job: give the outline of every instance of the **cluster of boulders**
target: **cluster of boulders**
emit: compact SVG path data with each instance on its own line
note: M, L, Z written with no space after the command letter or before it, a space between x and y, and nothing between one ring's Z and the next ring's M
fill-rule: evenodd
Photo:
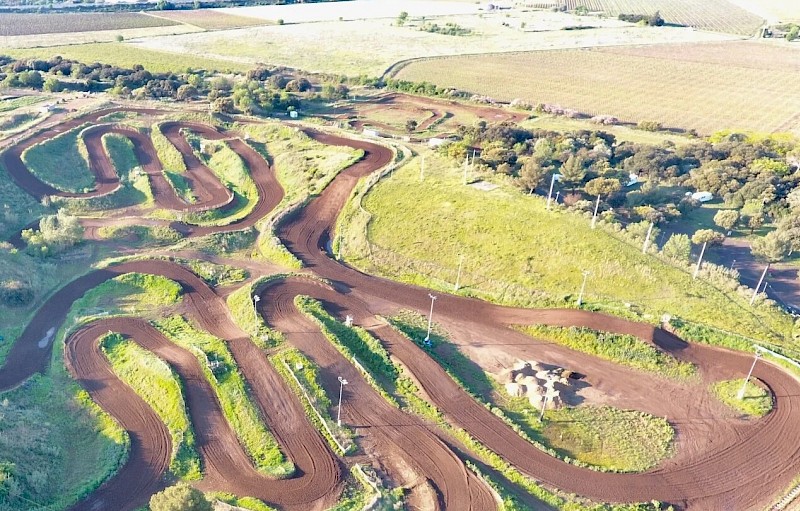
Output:
M564 395L572 390L568 372L562 368L556 367L549 369L545 369L537 361L520 361L511 368L504 371L499 375L500 381L504 386L508 394L513 397L526 397L535 408L541 408L546 399L546 409L555 409L564 405Z

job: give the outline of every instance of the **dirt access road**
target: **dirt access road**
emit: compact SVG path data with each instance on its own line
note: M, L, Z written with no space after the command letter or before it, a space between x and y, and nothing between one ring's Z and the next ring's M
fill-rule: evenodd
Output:
M486 509L490 501L486 487L478 482L424 424L388 406L289 303L298 293L318 297L337 317L349 312L410 369L429 396L447 417L526 474L546 484L599 501L630 502L658 499L683 507L702 509L755 509L785 487L800 470L800 382L768 363L758 364L755 375L769 386L776 398L775 409L766 418L723 429L724 438L684 463L662 467L643 474L609 474L587 470L553 458L528 443L458 387L428 355L407 339L386 328L377 315L388 315L404 307L427 313L428 290L366 275L329 258L324 249L339 212L358 180L393 161L392 151L380 145L309 131L318 142L363 148L365 157L341 173L320 196L278 225L278 236L313 274L331 280L332 288L287 279L261 290L261 314L322 367L323 384L330 393L336 376L343 374L354 382L344 417L358 426L379 449L385 468L399 480L413 485L405 469L426 479L412 491L412 502L421 502L434 491L433 507ZM140 343L171 361L192 390L188 405L209 413L191 412L199 430L209 431L208 443L200 446L208 475L201 485L255 495L281 508L313 508L329 504L337 497L342 468L304 417L300 405L257 348L230 320L224 302L195 275L175 264L161 261L140 261L89 273L64 287L44 305L16 343L0 373L0 388L10 388L46 366L52 342L39 347L48 330L61 324L71 303L88 289L121 272L137 271L162 274L181 283L193 321L205 330L227 340L273 433L298 470L297 477L282 481L267 481L247 467L214 411L201 382L194 382L191 362L140 323L119 323ZM752 359L745 354L688 344L657 328L593 313L571 310L532 310L505 308L470 299L442 294L436 303L438 315L446 321L463 323L486 339L511 339L524 344L524 336L508 330L508 325L534 323L586 326L602 330L634 334L680 358L697 364L702 372L717 377L738 377L746 372ZM119 417L139 443L132 445L131 462L119 472L139 483L127 486L117 475L75 507L82 510L110 503L129 510L159 488L159 479L168 461L164 429L155 424L152 412L140 411L140 419ZM128 401L101 393L103 389L117 389L122 397L124 388L97 356L96 337L110 328L106 325L98 330L80 330L67 340L66 360L72 372L99 403L115 416ZM303 451L316 444L321 446L311 458L326 463L321 467L304 464ZM257 181L274 172L265 162L250 168ZM22 185L40 186L18 166L15 179ZM298 444L290 443L297 427L307 428ZM277 187L266 191L270 203L283 192ZM619 381L619 392L638 387L632 382ZM669 396L660 396L655 378L653 398L669 402ZM685 403L675 402L673 414L685 413ZM298 487L314 488L305 495L291 491ZM388 462L396 456L403 464Z

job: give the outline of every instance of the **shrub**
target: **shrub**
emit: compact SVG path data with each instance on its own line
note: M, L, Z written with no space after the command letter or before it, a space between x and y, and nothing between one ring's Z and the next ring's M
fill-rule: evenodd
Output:
M168 488L152 496L149 503L151 511L212 511L213 507L212 505L199 490L185 484L181 484Z
M0 287L0 298L3 304L9 307L23 307L28 305L33 301L34 295L32 289L19 280L4 281Z

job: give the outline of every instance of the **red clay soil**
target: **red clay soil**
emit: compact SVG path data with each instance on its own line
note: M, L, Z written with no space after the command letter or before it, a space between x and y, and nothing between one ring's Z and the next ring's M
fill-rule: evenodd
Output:
M494 507L486 491L424 424L388 405L319 333L316 327L296 311L291 299L299 293L319 298L330 312L340 318L349 313L380 340L412 372L430 398L452 421L525 473L547 485L602 502L639 502L654 499L693 509L756 509L788 485L800 470L800 382L772 364L759 362L754 373L775 395L775 409L761 420L725 422L714 442L704 444L700 452L641 474L613 474L596 472L565 463L532 446L461 389L426 352L375 318L407 307L426 314L430 305L428 290L366 275L329 258L325 251L332 227L357 180L393 161L393 153L386 147L308 130L308 134L320 142L364 149L365 157L338 175L321 195L278 225L278 236L311 272L332 282L332 288L293 278L269 286L262 291L261 313L322 368L323 384L330 396L337 393L337 375L348 379L342 418L375 444L385 467L398 480L413 486L412 499L419 501L426 488L433 488L439 508L461 509ZM201 486L260 496L280 507L308 508L332 502L338 494L341 469L315 430L309 425L299 404L260 352L230 320L224 302L196 276L180 266L164 261L137 261L92 272L68 284L43 305L13 347L0 374L0 389L10 388L47 365L53 332L62 324L69 306L85 291L118 274L133 271L162 274L181 283L195 323L227 341L269 425L288 457L299 467L297 479L269 482L241 464L240 449L230 455L210 446L231 441L213 419L215 401L207 396L189 407L210 411L191 417L213 433L201 447L208 475ZM538 342L508 329L509 325L537 323L584 326L600 330L634 334L682 360L696 364L706 379L743 377L753 360L750 355L688 343L659 328L590 312L570 310L531 310L500 307L476 300L441 294L436 304L436 316L471 333L466 342L476 347L486 340L534 349ZM89 502L113 503L113 509L128 509L161 486L158 480L168 461L164 429L154 426L151 410L139 418L119 417L137 439L141 451L134 453L136 492L117 475L76 509L90 509ZM96 331L83 331L68 341L67 362L101 405L117 417L129 403L123 384L83 357L96 353ZM243 142L231 141L231 146L246 160L259 186L260 200L253 215L235 225L245 228L276 205L283 193L267 163ZM653 377L651 397L663 403L681 438L681 419L691 412L684 401L673 402ZM157 351L163 348L157 337L137 329L133 338ZM620 393L641 391L640 381L620 380L615 387ZM34 195L41 186L18 168L11 175L24 181ZM193 393L202 393L202 384L191 379L191 367L181 373ZM415 487L403 467L424 477L427 482ZM186 228L187 235L235 228ZM570 350L549 346L566 357ZM184 125L191 130L203 130L198 125ZM608 362L598 362L595 368L608 367ZM111 394L100 392L105 388L116 389Z

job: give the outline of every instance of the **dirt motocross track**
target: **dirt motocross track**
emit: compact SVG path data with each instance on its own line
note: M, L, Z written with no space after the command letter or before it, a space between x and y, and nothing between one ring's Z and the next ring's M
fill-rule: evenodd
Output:
M655 499L691 509L757 509L786 487L800 471L800 382L775 366L760 361L753 374L768 385L775 397L775 409L761 421L720 420L717 437L689 455L642 474L600 473L568 464L535 448L464 391L416 344L392 330L380 318L407 307L427 314L428 290L366 275L331 259L325 251L334 222L358 180L392 162L394 152L379 145L309 130L318 142L363 148L365 157L339 174L321 195L280 223L276 234L312 274L330 280L331 287L303 277L278 280L260 289L260 314L320 367L323 387L331 397L338 391L337 375L348 379L342 418L362 435L369 452L396 483L411 488L407 503L413 508L482 510L497 507L488 489L435 434L435 428L389 405L293 305L295 295L318 297L329 312L342 319L347 313L382 342L413 374L433 402L449 419L524 473L547 485L597 501L640 502ZM114 375L97 345L97 338L112 329L128 336L166 360L181 376L206 475L199 487L253 496L282 509L322 509L333 504L339 495L347 459L338 459L306 418L301 405L264 356L230 318L224 301L197 276L174 262L149 260L125 263L89 273L60 289L42 306L13 347L0 374L0 388L7 390L46 367L53 342L47 332L60 327L72 303L88 290L117 275L133 271L163 275L182 284L188 317L201 328L226 340L269 427L286 455L297 467L294 477L273 481L256 472L224 418L194 357L167 340L147 323L133 319L111 319L91 324L69 335L64 356L69 369L90 395L131 433L131 454L123 469L73 509L134 509L163 487L171 450L169 434L150 408ZM536 353L537 342L509 329L508 325L537 323L585 326L601 330L633 334L684 360L697 364L704 378L741 378L749 368L753 356L687 343L658 328L590 312L571 310L531 310L506 308L471 299L440 294L435 313L443 324L456 324L470 333L465 343L500 342ZM259 201L251 215L236 224L211 228L172 223L188 236L250 227L278 204L283 195L272 168L244 142L201 124L169 123L163 131L183 154L202 200L187 206L170 189L152 185L157 203L163 207L198 208L223 204L227 193L207 176L180 132L183 127L209 138L224 139L245 159L259 189ZM87 132L87 145L97 177L97 194L112 191L118 184L102 145L88 141L98 133L113 131L129 137L153 184L162 173L150 141L115 125L100 125ZM61 193L32 177L19 156L32 142L27 140L3 153L3 162L16 182L35 197ZM650 395L661 403L681 439L684 421L693 409L689 403L660 394L659 380L653 377ZM106 111L72 121L34 137L40 141L110 113ZM620 394L640 391L639 381L621 378L611 385ZM592 360L582 371L614 371L613 364ZM548 349L570 357L571 351L549 345Z

